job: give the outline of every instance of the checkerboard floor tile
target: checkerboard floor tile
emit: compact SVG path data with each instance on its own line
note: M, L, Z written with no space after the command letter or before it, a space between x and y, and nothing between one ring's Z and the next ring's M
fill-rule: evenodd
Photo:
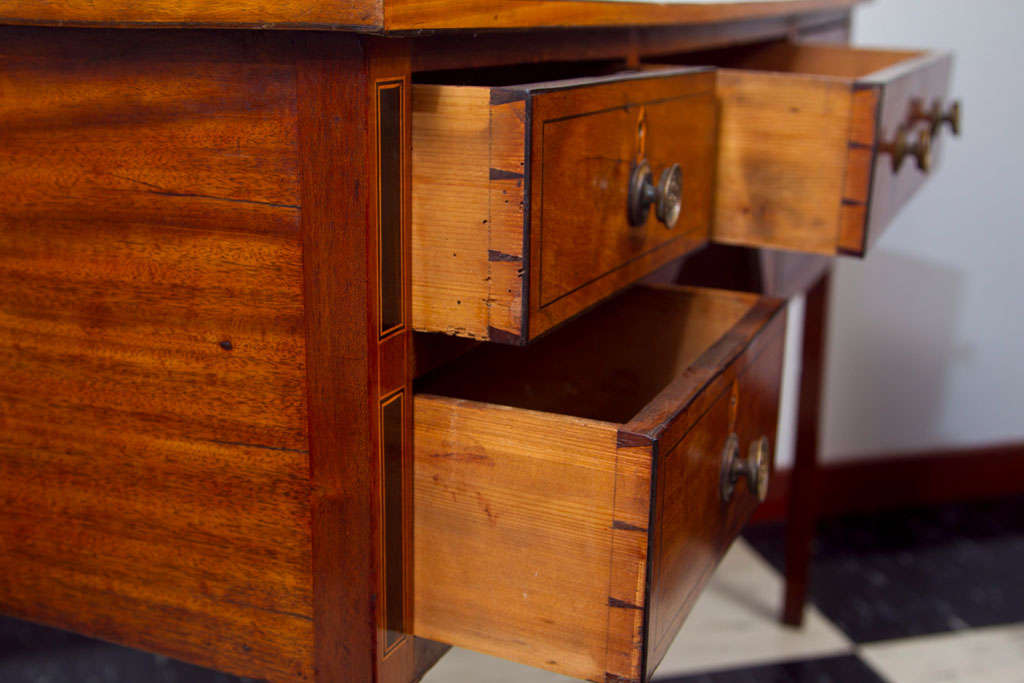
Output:
M669 679L674 683L842 683L846 682L869 683L885 683L885 679L881 678L857 655L846 655L771 663L762 665L711 671L684 677Z
M782 594L782 527L768 526L750 529L730 550L658 670L657 683L1024 683L1024 500L1024 496L994 502L897 511L830 521L821 527L812 570L811 605L803 629L783 628L777 620ZM4 683L116 683L142 681L157 683L239 683L246 681L171 660L10 619L0 618L0 680ZM571 679L473 652L453 648L424 679L424 683L563 683Z
M691 672L761 663L828 656L853 652L853 643L812 605L808 610L803 628L795 629L782 625L777 618L782 606L783 579L744 539L739 539L724 558L659 667L655 679L664 680Z
M995 501L886 512L828 521L819 527L810 591L813 602L855 642L862 643L1024 621L1024 495ZM779 570L783 569L783 535L780 525L750 528L745 535L749 542Z
M995 683L1019 683L1024 680L1024 624L963 630L929 636L883 642L861 646L859 653L862 658L887 679L901 683L972 683L976 682Z

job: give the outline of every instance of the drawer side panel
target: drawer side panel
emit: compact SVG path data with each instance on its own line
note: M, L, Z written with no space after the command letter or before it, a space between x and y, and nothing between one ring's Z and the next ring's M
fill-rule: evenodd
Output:
M488 234L490 227L490 160L491 128L488 88L417 85L413 89L412 216L412 315L414 328L423 331L434 331L487 340L489 290Z
M613 549L617 558L640 551L614 538L617 479L632 477L646 460L641 452L634 458L617 459L615 425L421 394L415 400L415 634L580 678L603 682L606 672ZM644 528L647 520L632 515L619 523ZM636 597L623 591L624 601Z
M835 253L839 227L838 222L846 169L852 90L847 80L789 74L722 69L718 76L720 114L719 151L713 240L726 243L797 250L825 254Z

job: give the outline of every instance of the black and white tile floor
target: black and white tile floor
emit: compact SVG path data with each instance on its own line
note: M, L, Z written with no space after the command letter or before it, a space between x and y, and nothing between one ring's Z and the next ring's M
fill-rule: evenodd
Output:
M811 600L803 629L790 629L777 622L782 594L782 527L753 527L728 553L660 667L656 679L660 683L1024 683L1024 496L994 502L882 513L826 522L819 535L812 577ZM0 620L0 683L116 683L141 681L157 683L238 683L242 680L151 655L12 620ZM571 679L463 650L452 650L424 679L424 683L559 683Z
M824 522L817 539L811 591L812 602L801 629L791 629L778 624L782 595L783 528L779 524L751 528L726 556L659 668L655 680L668 683L1024 683L1024 496L999 501L877 513ZM471 681L547 683L571 680L457 650L446 657L425 680L429 683L467 683Z

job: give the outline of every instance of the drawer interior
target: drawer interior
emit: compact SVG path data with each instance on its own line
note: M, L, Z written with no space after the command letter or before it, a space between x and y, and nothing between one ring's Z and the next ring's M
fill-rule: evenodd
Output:
M417 388L421 392L602 421L625 423L642 410L649 402L740 321L759 299L755 295L706 289L635 287L560 329L525 347L482 345L454 363L423 377Z

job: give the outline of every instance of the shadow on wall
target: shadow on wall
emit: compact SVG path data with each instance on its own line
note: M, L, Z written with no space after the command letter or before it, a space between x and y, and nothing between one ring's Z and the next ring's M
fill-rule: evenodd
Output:
M844 316L831 316L828 333L830 346L826 378L825 415L825 450L827 459L835 460L893 453L943 444L942 425L949 370L972 350L957 343L958 320L965 298L965 274L960 270L891 251L875 250L866 261L840 260L836 267L843 279L843 287L833 288L832 310L843 310Z

